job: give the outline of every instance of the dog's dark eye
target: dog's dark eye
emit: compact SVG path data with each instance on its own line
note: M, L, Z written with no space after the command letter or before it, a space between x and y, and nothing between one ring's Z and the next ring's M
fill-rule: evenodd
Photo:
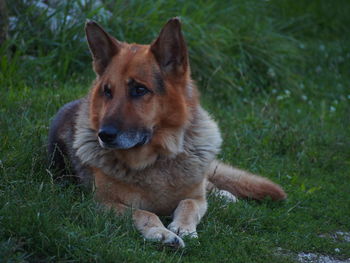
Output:
M112 98L112 93L111 88L109 84L104 84L103 87L103 91L104 95L108 98Z
M136 84L132 86L129 89L129 95L133 98L135 98L143 96L148 93L150 92L148 88L145 86L141 84Z

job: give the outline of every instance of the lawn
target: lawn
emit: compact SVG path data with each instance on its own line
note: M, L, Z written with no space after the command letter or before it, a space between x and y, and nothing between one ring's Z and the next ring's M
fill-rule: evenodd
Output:
M322 256L330 258L334 262L350 262L350 4L347 0L331 1L325 0L303 1L282 0L192 1L78 1L54 1L48 6L42 1L13 0L6 3L8 20L7 38L0 47L0 262L283 262L320 262ZM241 200L234 204L209 195L209 210L198 227L199 239L186 239L186 249L175 250L144 240L132 224L129 216L119 217L100 209L94 201L92 192L72 184L57 183L53 181L53 171L48 170L47 151L47 138L50 121L59 108L65 103L83 96L87 93L95 76L91 68L91 59L84 36L84 23L87 18L96 20L121 41L149 43L156 37L163 24L172 16L180 16L189 48L193 78L197 81L203 105L219 123L224 141L219 158L235 166L263 175L282 185L288 194L288 199L283 202ZM300 256L309 255L309 261ZM170 218L162 218L166 223Z

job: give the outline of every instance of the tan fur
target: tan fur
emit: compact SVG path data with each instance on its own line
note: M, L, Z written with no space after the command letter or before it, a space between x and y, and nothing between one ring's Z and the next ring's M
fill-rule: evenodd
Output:
M110 191L103 196L110 196L112 200L121 200L117 197L113 197L114 194L124 196L126 200L121 201L124 204L154 212L161 215L170 215L174 210L179 202L185 198L199 198L205 196L205 171L209 169L209 165L214 159L219 150L221 139L217 126L203 109L199 108L194 122L184 134L182 152L171 158L159 156L156 163L153 159L147 163L147 167L140 169L135 168L131 169L125 165L123 161L118 161L119 154L113 150L107 149L101 149L94 132L89 127L87 115L84 118L84 112L83 108L86 104L82 104L80 113L77 124L76 135L73 146L77 151L77 155L83 163L91 167L99 168L94 170L97 191L100 191L102 185L106 185L106 190ZM118 188L118 184L122 187L133 186L137 186L132 192L130 187L125 192ZM96 178L96 171L101 171L105 176L100 175ZM192 153L198 153L194 156ZM128 184L122 184L123 181ZM146 193L143 189L147 189Z
M79 178L83 179L92 177L96 188L96 200L120 214L131 208L136 228L141 232L146 239L161 241L165 244L177 247L183 247L184 243L181 237L188 236L197 237L196 227L207 210L206 187L210 186L225 190L240 197L246 197L260 200L268 196L275 200L285 199L286 195L280 187L268 180L220 163L214 159L219 152L222 141L217 125L199 103L197 88L191 79L186 47L181 31L178 19L172 19L162 30L159 37L150 45L142 45L122 43L110 36L94 22L89 22L86 27L87 37L94 60L93 64L97 77L90 93L86 98L68 104L60 110L51 127L50 134L50 150L58 146L71 161ZM107 125L112 125L122 131L142 128L152 131L152 138L146 143L130 147L122 148L105 147L98 132ZM147 87L149 92L142 96L134 98L129 94L133 80ZM172 215L174 219L166 229L157 215ZM103 91L107 86L113 96L106 96ZM53 159L61 160L61 156L53 156Z

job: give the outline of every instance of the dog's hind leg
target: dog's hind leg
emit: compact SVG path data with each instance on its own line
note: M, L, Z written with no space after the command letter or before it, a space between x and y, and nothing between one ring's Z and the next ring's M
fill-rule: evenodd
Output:
M206 188L207 192L212 194L222 199L226 202L228 203L230 202L234 202L232 203L238 202L238 200L235 195L234 196L231 192L224 190L222 190L217 187L212 183L209 181L208 180Z
M176 234L177 234L181 237L187 236L192 237L199 237L196 231L196 227L205 213L207 209L207 203L205 197L202 197L197 199L186 199L181 201L174 212L173 219L172 223L167 228Z

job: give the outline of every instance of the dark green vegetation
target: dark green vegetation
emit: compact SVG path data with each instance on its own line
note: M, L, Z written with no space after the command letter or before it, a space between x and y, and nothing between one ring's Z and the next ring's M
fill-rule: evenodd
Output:
M293 262L298 252L311 252L328 255L340 259L350 258L350 244L341 239L332 238L334 231L350 231L350 74L350 1L241 0L237 1L156 1L152 3L144 1L104 1L100 5L88 0L85 6L77 1L59 1L48 10L38 7L32 1L7 1L8 15L12 17L7 39L0 48L0 262L92 262ZM46 143L50 119L62 104L85 95L95 74L91 70L90 56L84 39L83 26L86 18L97 20L110 32L121 40L140 43L150 43L171 16L181 16L185 35L188 42L193 74L202 93L203 104L219 122L224 139L223 150L220 157L229 163L266 176L281 184L289 195L288 201L282 203L243 201L227 205L217 197L209 196L209 210L199 227L199 240L187 240L187 247L177 252L143 240L128 218L117 218L113 214L100 211L94 202L91 194L73 185L64 186L53 182L47 167Z

